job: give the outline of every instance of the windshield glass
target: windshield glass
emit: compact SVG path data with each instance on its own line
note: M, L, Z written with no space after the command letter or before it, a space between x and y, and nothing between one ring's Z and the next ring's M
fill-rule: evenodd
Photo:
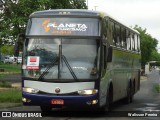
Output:
M40 78L43 78L43 80L47 80L48 79L52 80L52 81L61 79L62 80L67 80L67 79L71 80L78 79L78 80L85 79L97 79L98 75L98 72L97 63L98 44L97 40L89 39L62 39L58 38L54 39L39 39L36 38L32 39L27 39L25 45L24 57L23 64L23 77L31 78L35 78L36 80L40 80Z

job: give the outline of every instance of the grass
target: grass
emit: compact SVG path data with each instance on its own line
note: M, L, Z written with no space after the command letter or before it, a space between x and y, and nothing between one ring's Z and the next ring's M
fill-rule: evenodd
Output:
M17 89L9 89L11 90L6 90L0 91L0 103L9 103L7 102L12 103L20 103L22 100L21 90Z
M20 74L21 72L21 66L16 64L5 64L1 62L0 63L0 69L4 69L4 72L0 72L0 79L4 78L11 74Z
M3 74L0 74L0 78L4 78L8 75Z
M0 73L20 73L21 71L21 66L16 64L5 64L1 62L0 63L0 68L5 70L6 71Z
M10 82L2 81L0 81L0 87L11 88L12 86Z
M0 81L0 87L3 88L1 87L10 88L8 89L2 91L1 89L0 94L0 103L21 103L22 99L22 97L21 90L19 89L11 88L12 87L11 83L4 81ZM5 64L1 62L0 63L0 69L4 69L4 72L0 72L0 79L4 78L11 74L17 74L21 73L21 66L16 64Z
M154 91L158 93L160 93L160 84L156 84L154 87Z

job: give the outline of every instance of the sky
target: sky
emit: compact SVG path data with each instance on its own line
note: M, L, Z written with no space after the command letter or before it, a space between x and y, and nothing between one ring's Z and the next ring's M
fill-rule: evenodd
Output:
M147 29L147 33L151 35L152 37L157 39L159 43L157 48L160 53L160 0L88 0L88 6L89 10L92 10L103 11L128 26L132 26L133 28L136 24L144 29L146 28Z

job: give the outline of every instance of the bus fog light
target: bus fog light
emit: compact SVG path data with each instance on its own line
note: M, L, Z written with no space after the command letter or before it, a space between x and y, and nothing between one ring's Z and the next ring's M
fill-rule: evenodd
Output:
M25 102L26 102L26 98L22 98L22 101Z
M31 102L31 100L26 98L22 98L22 101L25 102Z
M79 89L78 94L83 95L92 95L97 93L99 91L96 89L92 89L90 90L80 90Z
M93 105L98 103L98 100L91 100L93 101L89 101L88 100L87 105Z
M97 104L98 102L98 100L92 100L92 104Z
M25 87L23 87L23 91L25 92L34 94L39 92L39 90L37 89Z

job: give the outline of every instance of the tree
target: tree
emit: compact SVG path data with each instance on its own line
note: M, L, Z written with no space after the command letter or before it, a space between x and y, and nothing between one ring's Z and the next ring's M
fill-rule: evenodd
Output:
M5 45L1 47L1 53L5 54L6 55L13 55L13 49L14 47L10 45Z
M136 25L134 28L135 29L140 33L141 53L141 62L143 69L145 65L148 61L155 60L153 61L158 60L159 57L157 56L160 56L156 49L158 42L158 40L154 38L149 34L147 33L147 29L143 29L140 27Z
M150 60L148 61L160 61L160 54L156 51L158 50L153 50L151 54Z
M1 20L0 25L0 43L3 44L7 43L14 44L15 42L16 36L20 33L24 33L28 18L30 14L36 11L42 10L55 9L87 9L86 2L86 0L5 0L3 11L0 15Z

